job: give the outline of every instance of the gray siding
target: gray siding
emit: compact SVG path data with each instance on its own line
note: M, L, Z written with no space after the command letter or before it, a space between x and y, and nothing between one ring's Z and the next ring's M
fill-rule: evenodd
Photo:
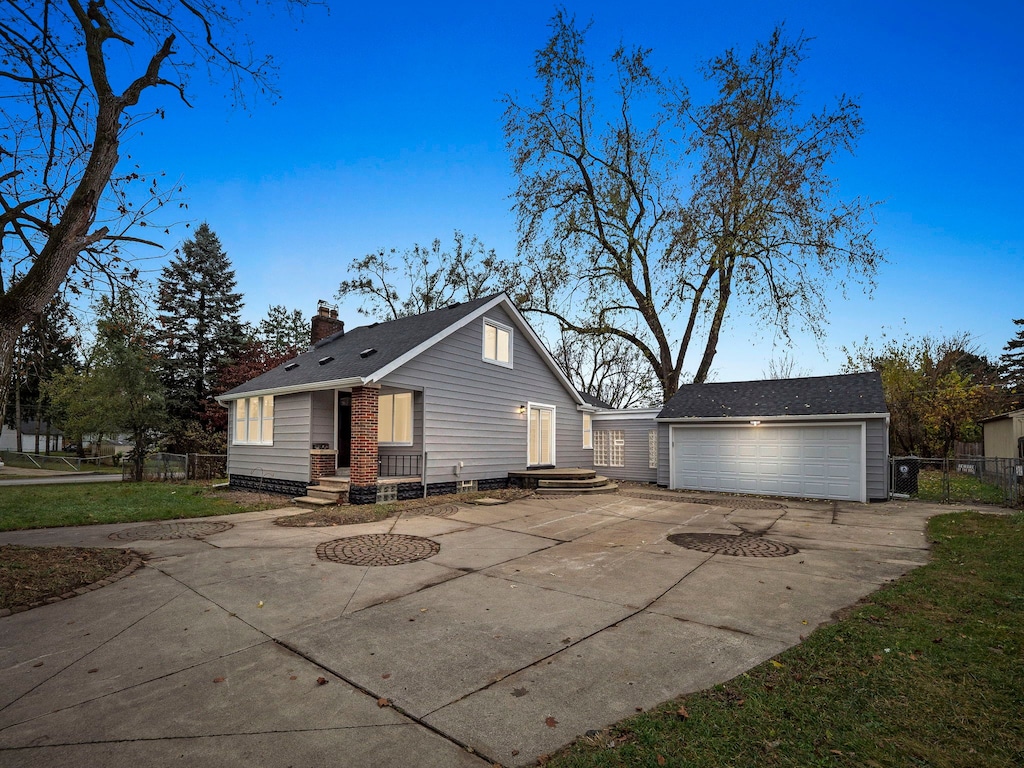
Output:
M885 419L872 419L866 421L865 439L866 447L866 488L868 500L888 500L888 439Z
M232 474L309 482L310 418L310 393L275 396L274 441L271 446L249 445L228 445L228 473ZM229 434L232 441L234 434L234 407L229 409Z
M527 469L527 417L518 413L519 405L531 402L555 406L556 464L560 467L592 467L592 450L582 448L582 417L575 402L504 310L495 307L486 316L513 328L513 369L482 361L483 318L477 318L387 377L381 384L401 389L422 390L422 430L428 454L427 482L503 478L510 471ZM452 469L459 461L465 463L458 476Z
M670 487L670 425L666 423L658 423L659 439L659 460L657 472L657 485L665 487Z
M622 431L624 442L624 466L620 467L606 466L594 467L599 473L613 479L652 483L657 481L659 470L650 468L648 445L648 435L651 430L657 430L658 426L654 420L656 412L647 417L641 418L626 418L612 414L596 414L593 423L594 432L615 430ZM661 466L660 451L658 465Z
M333 390L310 392L311 421L310 448L314 442L318 444L325 443L332 448L336 448L337 437L335 431L334 411L336 394Z

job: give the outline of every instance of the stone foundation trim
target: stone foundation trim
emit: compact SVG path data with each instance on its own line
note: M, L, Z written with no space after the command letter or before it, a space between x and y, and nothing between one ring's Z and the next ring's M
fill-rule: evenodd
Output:
M291 497L306 496L308 483L304 482L274 478L248 476L235 474L230 474L228 487L243 490L284 495Z

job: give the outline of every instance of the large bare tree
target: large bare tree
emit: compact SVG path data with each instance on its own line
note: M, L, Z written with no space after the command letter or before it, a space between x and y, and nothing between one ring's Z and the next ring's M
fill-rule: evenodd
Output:
M190 75L198 69L221 82L241 102L256 93L273 93L273 63L241 32L243 19L252 12L245 0L8 0L0 4L0 75L4 96L0 101L0 413L8 400L13 346L23 325L55 295L74 270L98 270L114 281L126 265L125 244L150 242L141 229L171 192L158 186L159 177L148 177L123 162L122 148L141 120L166 113L155 98L143 96L153 90L186 99ZM300 11L317 0L288 0L281 5Z
M683 85L653 72L650 50L619 48L611 56L610 100L606 107L599 99L604 90L585 51L585 32L561 11L552 19L550 41L536 56L537 95L506 95L505 132L518 183L514 199L520 230L520 259L507 267L507 282L521 308L556 319L561 328L583 335L617 337L636 347L654 371L667 399L677 390L688 364L696 383L707 379L729 314L744 310L786 336L794 320L819 333L826 314L825 291L851 277L871 283L880 255L870 231L871 202L857 198L841 200L828 167L840 156L852 152L862 129L857 102L845 96L813 113L802 106L793 80L809 49L806 37L790 38L781 27L746 54L730 50L706 63L702 74L716 93L706 105L692 104Z

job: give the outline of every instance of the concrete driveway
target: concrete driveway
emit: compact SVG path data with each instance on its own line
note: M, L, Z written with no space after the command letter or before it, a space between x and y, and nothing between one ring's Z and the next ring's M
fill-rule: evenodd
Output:
M146 566L126 579L76 598L0 619L0 763L6 766L255 766L447 766L524 765L583 734L677 695L722 682L792 646L834 613L927 560L924 521L943 507L894 502L880 505L772 502L705 495L702 499L653 492L640 498L623 495L529 499L498 506L459 506L372 524L326 528L282 528L271 521L293 509L202 519L230 523L232 528L200 539L113 541L107 537L153 524L95 526L0 534L0 543L130 546L146 556ZM364 562L374 557L430 556L388 567L346 564L318 558L319 553ZM362 547L327 544L342 537L389 533L400 538L362 540Z

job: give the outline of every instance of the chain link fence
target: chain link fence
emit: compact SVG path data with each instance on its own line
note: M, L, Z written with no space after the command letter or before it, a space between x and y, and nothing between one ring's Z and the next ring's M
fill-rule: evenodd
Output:
M890 458L890 488L894 498L910 498L947 503L977 503L1006 506L1016 509L1024 508L1024 459L972 457L949 459L930 459L911 456Z
M152 481L174 481L195 480L208 481L225 478L227 473L227 457L223 454L178 454L162 452L152 454L146 457L143 472L143 480ZM123 465L122 479L127 480L134 480L134 464L127 458Z

